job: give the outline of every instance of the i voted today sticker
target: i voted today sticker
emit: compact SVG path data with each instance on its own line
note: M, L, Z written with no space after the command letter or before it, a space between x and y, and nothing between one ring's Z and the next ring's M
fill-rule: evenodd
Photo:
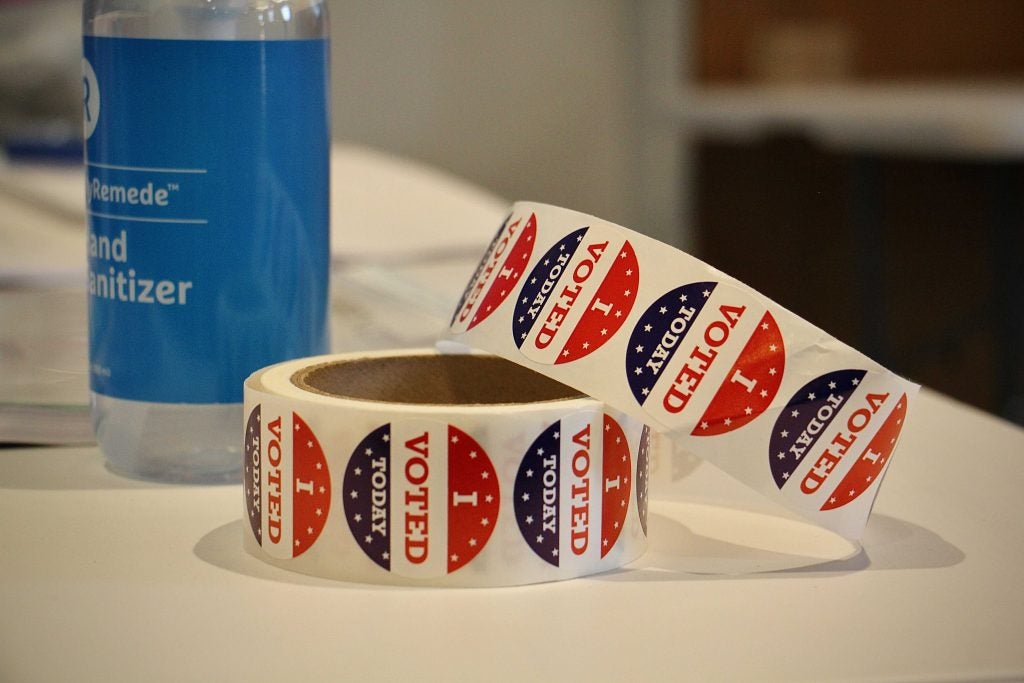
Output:
M487 452L468 434L452 424L424 419L410 419L387 423L367 434L352 452L345 474L341 495L350 532L367 557L384 569L405 577L428 578L442 576L456 571L471 561L486 545L498 521L501 494L497 474Z

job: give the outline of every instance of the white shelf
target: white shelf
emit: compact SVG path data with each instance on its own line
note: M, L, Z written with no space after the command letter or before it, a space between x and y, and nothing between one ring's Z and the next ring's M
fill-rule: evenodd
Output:
M696 135L748 141L767 134L783 132L804 134L823 145L847 151L1008 160L1024 157L1024 84L993 83L981 84L906 83L902 84L830 84L799 86L726 86L686 88L673 94L668 105L682 127Z

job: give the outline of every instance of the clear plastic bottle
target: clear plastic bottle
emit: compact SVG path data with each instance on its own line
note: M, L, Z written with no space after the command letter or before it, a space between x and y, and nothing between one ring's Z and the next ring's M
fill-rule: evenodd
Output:
M271 362L328 351L329 192L328 23L325 0L85 0L83 7L83 109L88 208L90 373L94 432L111 469L130 476L167 481L205 483L238 481L242 465L242 384L247 374Z

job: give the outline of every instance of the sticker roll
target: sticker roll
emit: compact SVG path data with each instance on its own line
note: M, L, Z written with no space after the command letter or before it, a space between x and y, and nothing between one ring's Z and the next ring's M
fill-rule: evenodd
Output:
M592 216L544 204L516 202L484 254L453 315L444 346L447 350L477 349L501 356L599 399L667 435L676 444L710 462L771 499L822 526L854 540L861 535L918 386L899 377L735 279L689 255L643 235Z
M616 569L640 556L647 547L647 485L651 456L651 431L640 421L560 383L499 358L485 355L442 355L432 350L415 350L322 356L279 363L252 374L244 385L245 443L244 455L245 548L255 556L286 569L339 580L387 584L447 586L507 586L565 579Z

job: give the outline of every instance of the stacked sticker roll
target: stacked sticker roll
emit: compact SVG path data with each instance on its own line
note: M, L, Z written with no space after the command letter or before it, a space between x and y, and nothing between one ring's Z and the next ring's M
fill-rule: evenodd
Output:
M612 223L555 206L517 202L484 254L453 315L441 353L414 351L307 359L272 366L251 376L245 385L247 547L257 556L289 569L346 580L435 585L490 586L557 580L613 569L638 558L646 546L647 482L654 442L685 448L808 519L849 538L860 537L918 388L741 283L684 253Z
M640 556L646 548L647 476L652 434L639 421L545 377L495 357L472 355L445 356L428 349L330 356L287 362L256 372L245 383L246 418L244 484L248 528L246 547L260 558L292 570L350 581L423 585L498 586L557 580L614 569Z

